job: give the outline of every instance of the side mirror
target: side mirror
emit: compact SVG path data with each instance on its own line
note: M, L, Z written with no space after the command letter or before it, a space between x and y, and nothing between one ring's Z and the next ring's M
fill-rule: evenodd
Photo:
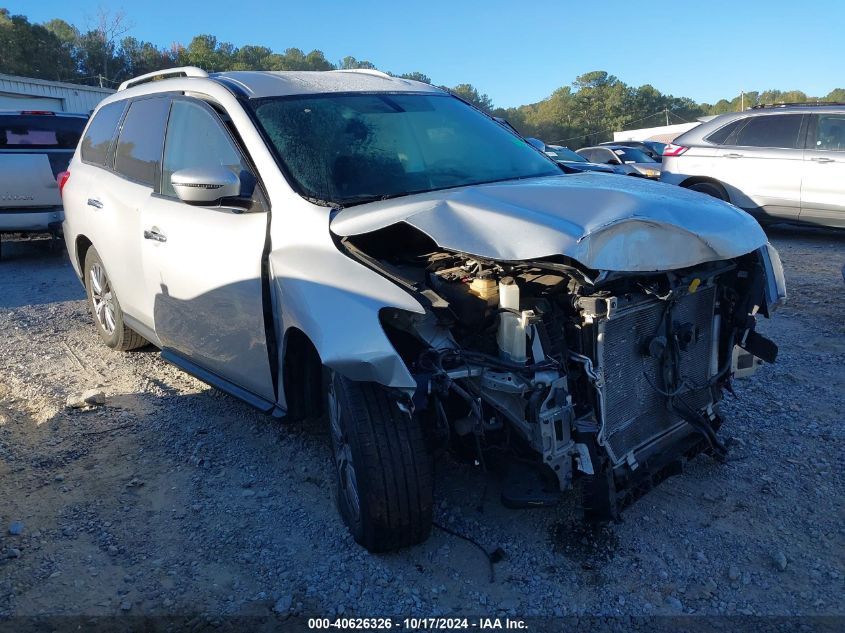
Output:
M213 204L224 198L236 197L241 195L241 179L230 170L220 166L216 167L190 168L178 170L171 175L171 184L180 200L190 204Z

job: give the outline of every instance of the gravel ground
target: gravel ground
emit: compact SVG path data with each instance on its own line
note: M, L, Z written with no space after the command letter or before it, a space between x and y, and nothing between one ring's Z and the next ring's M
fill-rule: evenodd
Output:
M571 499L554 509L511 511L498 504L497 481L477 469L441 459L437 470L436 521L505 554L491 582L487 561L475 546L437 529L426 544L392 555L370 555L355 544L335 514L327 436L321 427L280 424L164 363L152 348L122 355L101 346L86 309L83 292L64 255L49 254L46 241L5 242L0 283L0 619L14 615L251 614L283 618L293 615L652 615L656 614L845 615L845 481L845 288L840 270L845 260L845 234L792 228L770 231L786 267L790 302L760 329L780 345L779 362L736 384L736 398L726 400L724 438L733 438L731 462L722 466L703 456L627 510L623 522L592 533L579 526ZM105 404L87 409L66 409L67 398L92 388L105 392Z

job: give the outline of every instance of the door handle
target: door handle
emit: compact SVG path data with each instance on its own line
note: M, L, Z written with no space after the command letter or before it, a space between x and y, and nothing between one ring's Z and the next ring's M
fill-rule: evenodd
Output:
M167 241L166 235L161 234L156 228L151 230L144 230L143 235L145 239L151 240L163 243Z
M827 163L836 162L832 159L827 157L813 157L812 156L811 161L819 163Z
M98 200L93 198L89 198L87 201L87 205L93 207L97 209L102 209L103 207L103 203Z
M742 154L734 153L728 153L723 155L724 157L729 158L742 158L743 156Z

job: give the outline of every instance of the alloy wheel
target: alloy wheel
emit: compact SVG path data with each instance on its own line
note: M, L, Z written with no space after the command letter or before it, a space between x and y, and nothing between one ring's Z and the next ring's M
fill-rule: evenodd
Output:
M91 299L95 315L100 325L108 334L112 334L115 330L116 326L114 296L107 276L103 267L100 263L94 262L89 271L89 277L91 289Z
M341 412L334 383L330 379L327 391L328 412L333 445L335 462L339 477L340 494L344 497L353 520L358 521L360 517L360 502L358 494L357 478L353 462L351 447L341 421Z

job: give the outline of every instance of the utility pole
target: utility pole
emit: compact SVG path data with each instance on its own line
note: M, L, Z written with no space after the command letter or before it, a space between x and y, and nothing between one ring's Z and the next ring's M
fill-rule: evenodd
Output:
M102 74L98 74L99 84L100 88L103 88L103 76Z
M739 111L743 111L745 110L744 103L744 90L741 90L741 110Z
M668 108L664 108L664 111L666 119L666 126L670 125L669 124L669 113Z

